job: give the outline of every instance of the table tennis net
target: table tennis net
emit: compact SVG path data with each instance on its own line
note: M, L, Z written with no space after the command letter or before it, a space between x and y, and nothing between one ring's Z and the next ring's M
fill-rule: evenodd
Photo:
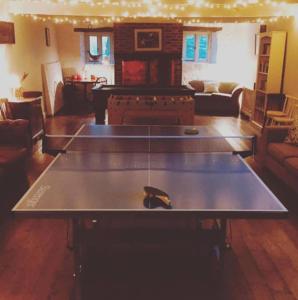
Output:
M57 136L53 135L47 135L43 142L43 147L45 152L55 151L58 152L74 152L105 153L109 152L114 153L121 153L125 152L132 153L189 153L228 152L251 152L252 155L254 151L254 138L249 136L197 136L193 137L177 136L178 137L170 136L151 137L123 136L114 137L102 136L94 136L82 135L78 136L64 135Z

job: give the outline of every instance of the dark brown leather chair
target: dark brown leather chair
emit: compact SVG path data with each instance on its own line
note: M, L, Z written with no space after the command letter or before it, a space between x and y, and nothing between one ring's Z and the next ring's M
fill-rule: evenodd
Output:
M15 171L19 171L24 169L26 159L31 152L31 147L32 147L29 129L29 124L28 120L17 119L19 120L4 120L0 121L0 175L2 172L2 175L12 170Z

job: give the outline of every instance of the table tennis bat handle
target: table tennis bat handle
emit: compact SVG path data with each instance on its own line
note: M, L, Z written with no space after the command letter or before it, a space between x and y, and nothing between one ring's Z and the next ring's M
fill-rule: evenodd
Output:
M160 200L165 204L168 206L171 206L171 201L167 196L163 196L157 195L159 196L155 196L156 198Z
M150 186L145 186L144 189L145 193L145 197L151 199L157 199L167 206L167 207L171 207L171 202L169 198L168 194L161 190L157 188Z

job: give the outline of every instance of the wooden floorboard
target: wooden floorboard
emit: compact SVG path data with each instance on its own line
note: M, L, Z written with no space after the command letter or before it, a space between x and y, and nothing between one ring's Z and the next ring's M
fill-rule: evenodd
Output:
M181 269L181 273L170 274L171 280L165 280L156 287L150 287L150 282L142 282L142 274L135 278L119 277L112 273L108 276L102 278L98 285L98 292L92 295L87 299L131 299L178 299L261 300L267 299L284 300L298 299L298 226L297 201L298 196L269 172L260 168L252 159L247 159L250 164L265 182L290 210L290 217L285 220L232 220L231 225L232 231L230 236L232 248L226 252L223 277L216 281L208 277L204 278L196 277L195 272L187 274ZM50 299L65 300L69 298L73 282L73 263L72 252L66 248L67 236L67 224L65 220L51 219L33 219L21 218L11 215L8 211L26 189L25 181L13 181L8 185L1 187L0 252L0 300L37 300ZM205 125L212 126L223 134L259 134L247 121L231 117L220 117L196 116L195 121L196 125ZM71 131L75 132L84 122L93 123L94 119L93 114L87 115L77 115L59 116L47 120L48 133L57 132L63 133ZM28 185L31 185L51 161L54 158L40 151L40 141L35 147L32 157L28 163L27 171Z

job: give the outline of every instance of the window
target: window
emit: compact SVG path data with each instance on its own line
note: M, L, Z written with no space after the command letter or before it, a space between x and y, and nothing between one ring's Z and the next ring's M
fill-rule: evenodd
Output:
M90 63L99 64L108 63L106 64L112 63L112 41L111 34L109 33L103 33L99 32L101 33L85 33L85 40L86 54L85 59L86 57L86 63Z
M195 62L199 62L197 63L204 62L211 62L211 44L212 46L211 39L211 34L209 33L199 32L185 32L184 36L183 51L183 57L184 61Z

